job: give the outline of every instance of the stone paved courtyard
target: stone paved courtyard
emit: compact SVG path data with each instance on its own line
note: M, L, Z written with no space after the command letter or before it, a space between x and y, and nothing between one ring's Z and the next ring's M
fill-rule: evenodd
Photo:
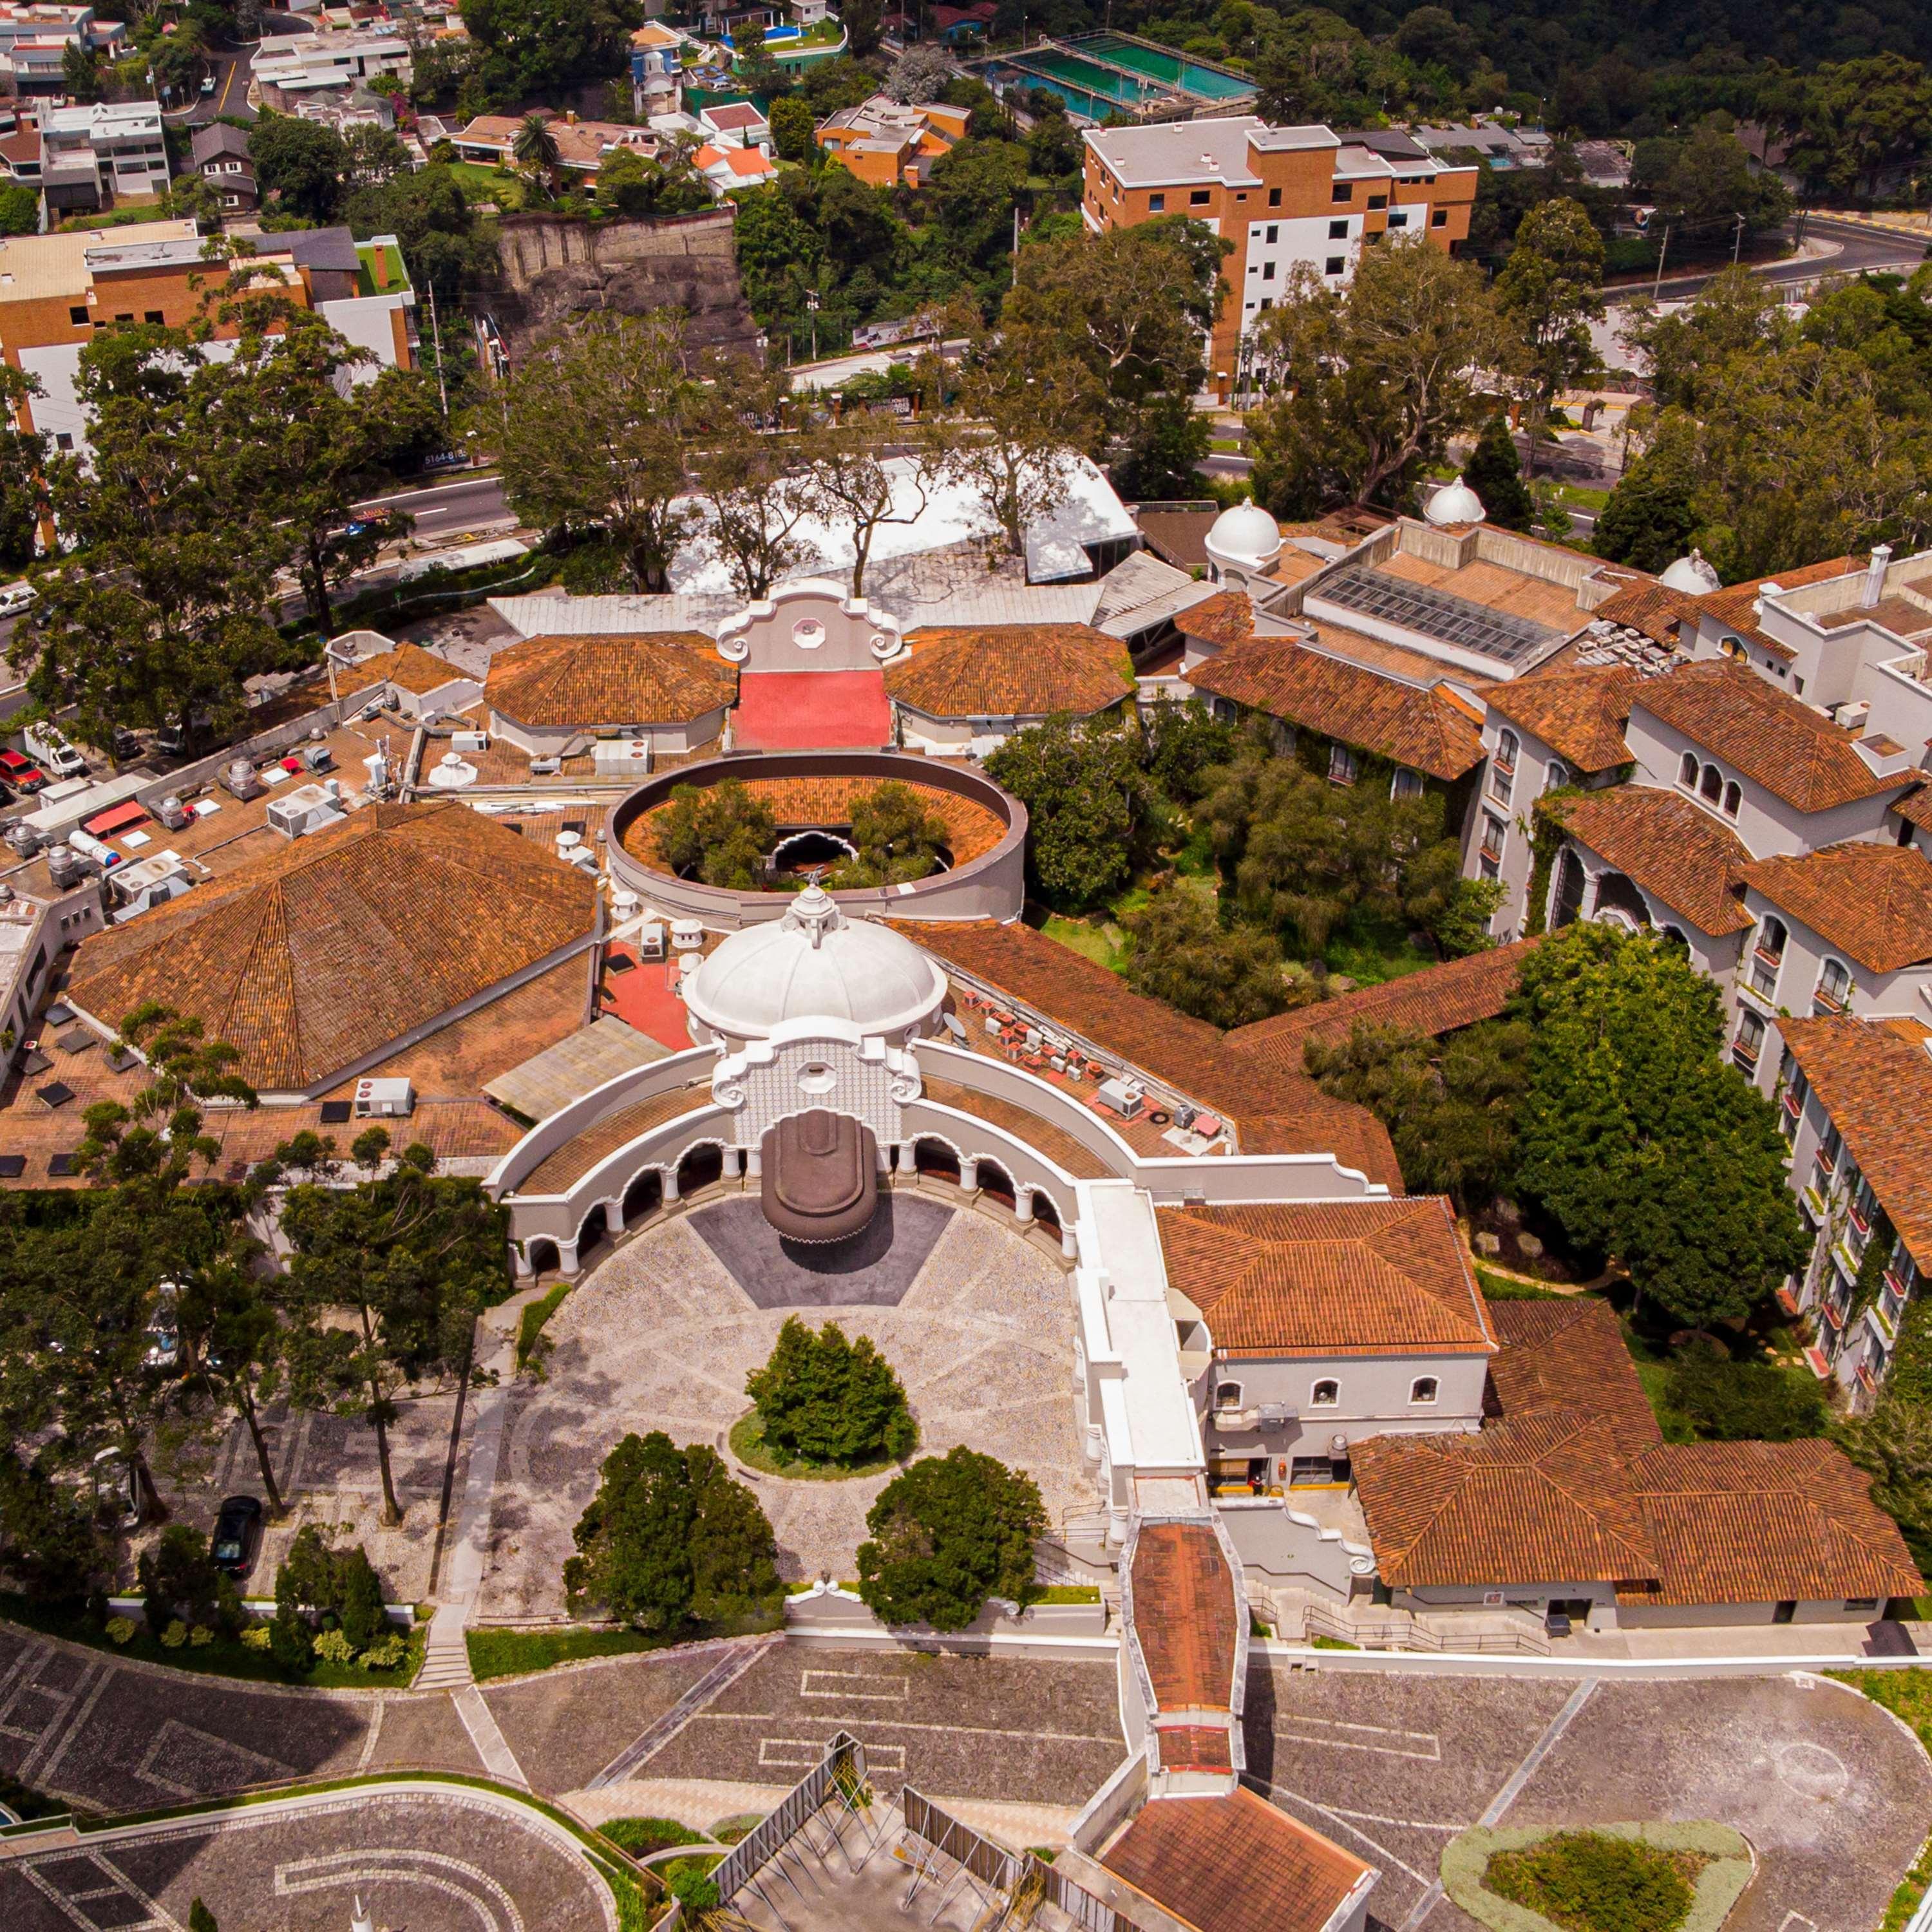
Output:
M687 1221L678 1218L620 1248L567 1297L545 1330L554 1342L544 1380L519 1388L512 1396L480 1611L485 1617L554 1613L562 1609L562 1566L572 1551L571 1531L595 1490L601 1460L626 1431L662 1428L680 1444L704 1440L723 1449L728 1429L749 1407L745 1378L767 1358L788 1310L758 1306ZM849 1334L868 1334L899 1373L921 1432L921 1452L943 1453L962 1442L1034 1476L1052 1520L1095 1506L1098 1493L1081 1453L1076 1426L1072 1282L1051 1258L979 1213L954 1212L897 1306L826 1306L804 1310L807 1320L838 1319ZM866 1513L888 1476L831 1483L782 1481L733 1466L755 1489L776 1531L782 1574L851 1577Z

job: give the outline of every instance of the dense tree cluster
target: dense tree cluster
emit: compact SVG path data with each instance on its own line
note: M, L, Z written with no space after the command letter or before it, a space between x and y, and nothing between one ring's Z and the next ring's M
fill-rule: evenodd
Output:
M747 1378L746 1391L754 1400L764 1443L789 1458L814 1462L852 1465L884 1457L902 1460L916 1446L917 1432L897 1375L866 1335L849 1340L837 1322L828 1322L814 1332L796 1316L787 1318L767 1363Z

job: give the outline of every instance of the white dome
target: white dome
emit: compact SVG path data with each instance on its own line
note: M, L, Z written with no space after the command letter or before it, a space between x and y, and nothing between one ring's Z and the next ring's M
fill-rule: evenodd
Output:
M1486 513L1479 497L1459 474L1452 482L1440 488L1431 496L1424 508L1425 520L1432 526L1442 526L1477 524L1484 520Z
M1714 568L1702 556L1700 551L1694 548L1688 555L1673 561L1661 574L1659 581L1664 586L1692 596L1703 596L1721 589L1721 580Z
M1235 504L1222 512L1213 524L1204 542L1211 556L1258 567L1273 562L1283 548L1280 531L1274 519L1260 505L1248 500Z
M814 883L801 892L780 920L750 927L728 937L704 962L687 988L687 1003L692 1016L715 1032L736 1040L766 1037L789 1022L826 1018L850 1023L868 1035L903 1035L938 1009L946 994L946 980L936 964L904 938L880 925L848 920L830 895Z

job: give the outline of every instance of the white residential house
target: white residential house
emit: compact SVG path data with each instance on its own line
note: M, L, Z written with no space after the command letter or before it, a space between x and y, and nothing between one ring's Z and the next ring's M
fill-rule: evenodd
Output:
M413 74L409 41L395 33L353 32L266 36L258 44L251 62L252 85L262 104L278 111L294 112L304 101L346 93L380 76L389 76L406 85Z
M41 184L50 213L108 207L117 196L156 195L167 188L170 176L160 104L150 100L46 108L40 115Z

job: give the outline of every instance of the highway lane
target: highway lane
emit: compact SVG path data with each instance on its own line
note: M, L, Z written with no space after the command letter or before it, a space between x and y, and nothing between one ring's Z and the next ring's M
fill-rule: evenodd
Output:
M1926 245L1909 235L1887 233L1863 226L1812 216L1807 219L1807 235L1841 244L1838 254L1791 260L1753 272L1761 280L1778 287L1806 284L1828 275L1898 269L1908 272L1925 257ZM1658 298L1666 302L1689 300L1710 284L1717 271L1680 276L1666 275ZM1613 307L1652 298L1654 284L1646 283L1606 290L1605 299Z
M414 535L418 538L452 536L514 522L514 514L506 503L500 481L495 475L464 476L422 488L397 492L367 500L356 506L358 514L404 512L415 519Z

